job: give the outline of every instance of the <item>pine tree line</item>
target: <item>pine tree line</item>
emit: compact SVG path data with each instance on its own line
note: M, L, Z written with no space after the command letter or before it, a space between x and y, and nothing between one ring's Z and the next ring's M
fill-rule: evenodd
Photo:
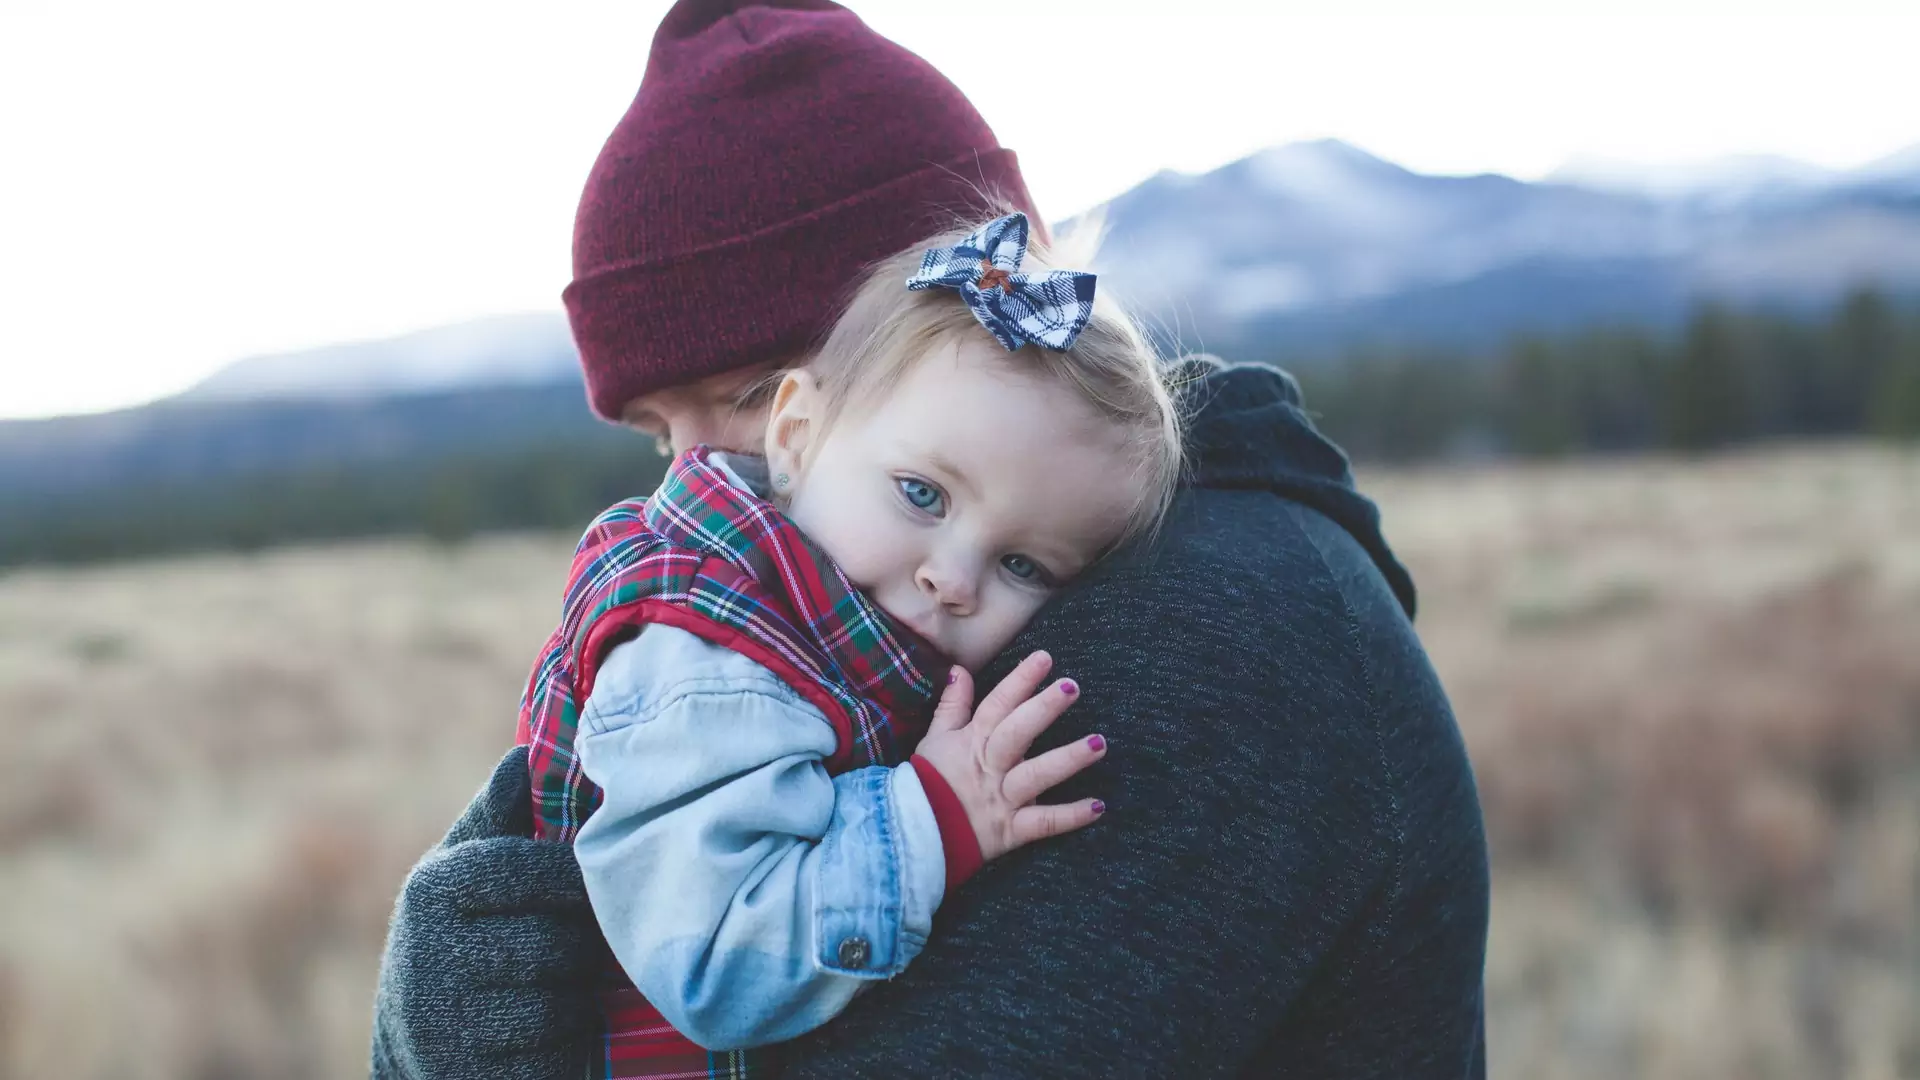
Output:
M1920 438L1920 312L1899 308L1876 289L1855 291L1823 319L1741 310L1714 301L1698 306L1677 334L1659 335L1637 329L1596 329L1563 336L1518 338L1494 354L1477 356L1413 351L1395 354L1363 353L1297 370L1309 409L1328 433L1358 458L1392 461L1487 455L1549 456L1646 451L1701 452L1769 439L1810 439L1871 435L1904 439Z

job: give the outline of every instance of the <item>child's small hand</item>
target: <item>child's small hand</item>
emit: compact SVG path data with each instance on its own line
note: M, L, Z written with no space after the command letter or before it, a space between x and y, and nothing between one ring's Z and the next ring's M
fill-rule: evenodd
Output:
M1026 844L1081 828L1096 820L1105 807L1095 798L1062 805L1033 805L1036 798L1105 756L1105 740L1097 734L1023 761L1033 742L1076 700L1079 688L1066 678L1039 689L1053 664L1047 653L1037 651L1028 657L973 710L971 676L961 667L952 668L951 679L916 753L937 769L961 802L975 831L983 859L990 860Z

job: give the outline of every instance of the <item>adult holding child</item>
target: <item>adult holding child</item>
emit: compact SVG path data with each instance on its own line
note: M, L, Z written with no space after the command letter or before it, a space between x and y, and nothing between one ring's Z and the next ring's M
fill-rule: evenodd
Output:
M1087 690L1039 749L1104 732L1112 753L1056 798L1100 797L1112 810L1099 827L1000 859L950 896L916 965L786 1051L785 1076L1479 1076L1487 893L1485 847L1469 769L1449 709L1409 624L1414 593L1337 448L1313 431L1291 382L1271 369L1199 364L1189 389L1191 477L1154 545L1106 561L1059 599L979 678L990 685L1018 658L1043 648ZM661 25L640 93L596 162L575 226L575 281L565 296L595 410L681 449L698 443L757 452L769 405L760 391L771 371L800 365L862 270L997 200L1033 211L1014 159L949 81L833 3L679 3ZM375 1077L577 1077L588 1069L604 950L570 848L532 840L525 751L513 752L446 840L415 867L397 907L375 1010Z

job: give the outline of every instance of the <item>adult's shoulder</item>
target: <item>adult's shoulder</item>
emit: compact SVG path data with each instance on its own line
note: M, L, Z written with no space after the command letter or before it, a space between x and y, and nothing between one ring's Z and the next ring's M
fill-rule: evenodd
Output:
M1372 842L1390 832L1391 797L1380 756L1372 691L1354 606L1315 540L1311 518L1269 492L1197 489L1181 493L1155 545L1111 561L1038 618L1021 644L1053 652L1060 672L1084 683L1087 708L1125 762L1115 767L1111 803L1156 806L1183 800L1215 803L1218 817L1246 824L1265 820L1269 837L1292 831L1280 820L1311 807L1328 829L1313 840L1329 850L1352 848L1371 860L1383 847ZM1235 852L1235 846L1208 845L1208 851ZM1234 857L1257 856L1244 847Z
M1272 368L1205 361L1188 368L1187 399L1191 405L1192 482L1178 497L1156 542L1106 563L1080 588L1051 607L1034 626L1032 641L1062 654L1069 672L1113 696L1117 721L1167 739L1153 768L1172 774L1202 771L1225 753L1260 762L1264 776L1287 775L1288 807L1339 808L1345 839L1399 837L1410 756L1451 745L1456 774L1465 775L1465 761L1444 696L1412 628L1414 584L1385 541L1377 508L1358 489L1343 452L1315 428L1290 377ZM1212 757L1172 751L1195 738L1222 748Z
M1248 703L1309 702L1344 709L1357 720L1368 704L1363 652L1378 623L1406 625L1389 583L1352 538L1318 511L1258 489L1195 488L1180 493L1155 544L1111 561L1081 587L1048 608L1032 636L1095 656L1114 656L1148 671L1176 666L1183 686L1203 685Z

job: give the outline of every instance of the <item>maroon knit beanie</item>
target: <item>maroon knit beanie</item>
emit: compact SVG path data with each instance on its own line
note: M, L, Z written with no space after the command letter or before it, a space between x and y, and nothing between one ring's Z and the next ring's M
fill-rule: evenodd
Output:
M1002 200L1038 219L1015 160L957 88L921 58L870 30L856 15L827 0L680 0L659 26L638 95L605 144L589 176L576 218L573 248L574 276L563 295L595 412L613 420L635 396L741 367L793 357L826 332L862 269Z

